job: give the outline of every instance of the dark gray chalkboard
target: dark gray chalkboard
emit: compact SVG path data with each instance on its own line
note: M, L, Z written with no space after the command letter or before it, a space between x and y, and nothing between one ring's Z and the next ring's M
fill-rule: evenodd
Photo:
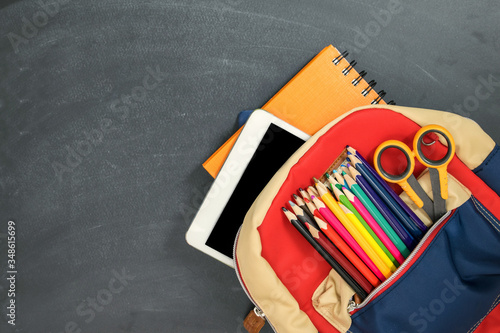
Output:
M352 53L348 58L358 60L357 68L379 82L376 88L388 91L387 97L402 105L448 110L472 117L499 142L500 70L499 1L400 1L398 13L383 14L392 1L295 1L189 0L183 1L151 0L143 1L45 0L37 1L3 1L0 7L0 204L1 245L0 332L243 332L241 321L251 307L232 269L187 246L183 236L212 179L200 164L236 130L236 112L261 106L323 47L331 43ZM9 326L5 312L8 303L6 222L16 222L17 241L16 264L16 327ZM487 98L475 98L476 89L492 92Z

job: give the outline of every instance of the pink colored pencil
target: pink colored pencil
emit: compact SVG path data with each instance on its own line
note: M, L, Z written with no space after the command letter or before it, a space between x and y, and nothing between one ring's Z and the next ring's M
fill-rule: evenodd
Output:
M374 233L378 236L381 242L386 246L388 250L401 265L405 259L396 247L381 228L379 225L363 205L361 202L354 194L344 187L343 186L343 191L346 196L355 208L360 214L367 223L372 229Z
M311 195L311 199L316 206L319 212L334 229L371 270L382 282L386 280L386 278L380 271L377 267L369 257L346 229L338 219L324 203L313 195Z

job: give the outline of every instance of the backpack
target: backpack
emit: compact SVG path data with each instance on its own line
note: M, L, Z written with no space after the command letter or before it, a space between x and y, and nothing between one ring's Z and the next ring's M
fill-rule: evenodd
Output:
M472 120L447 112L388 105L357 108L332 121L312 137L290 157L263 190L248 211L235 241L234 256L236 272L244 289L256 307L255 313L265 318L275 332L354 332L482 332L500 332L500 247L500 157L498 145ZM414 135L420 128L430 124L441 125L453 135L456 146L455 156L448 167L449 196L446 204L447 214L432 226L401 266L360 304L353 303L354 291L292 226L281 210L298 188L309 185L313 176L320 178L347 145L353 146L371 163L377 145L389 139L400 140L410 145ZM432 194L429 178L423 165L416 161L414 174L427 192ZM404 193L400 196L409 203L409 199ZM415 214L422 216L417 208Z

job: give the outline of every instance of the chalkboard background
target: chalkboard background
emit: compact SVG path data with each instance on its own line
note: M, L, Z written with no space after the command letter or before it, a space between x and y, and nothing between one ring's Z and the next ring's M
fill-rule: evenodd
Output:
M236 130L236 114L240 110L260 107L322 48L329 44L352 51L348 59L357 59L357 69L369 72L366 78L378 80L377 90L383 89L400 105L448 110L465 115L475 120L499 142L500 71L499 2L381 0L339 1L273 1L213 0L187 1L147 0L143 1L45 0L37 1L3 1L0 8L0 204L1 245L0 332L243 332L242 319L252 307L241 288L232 269L189 247L183 237L212 179L200 164ZM16 222L16 326L8 325L7 240L7 222ZM475 98L477 89L489 97L481 99ZM396 6L398 11L386 16L389 6ZM106 305L93 304L96 298Z

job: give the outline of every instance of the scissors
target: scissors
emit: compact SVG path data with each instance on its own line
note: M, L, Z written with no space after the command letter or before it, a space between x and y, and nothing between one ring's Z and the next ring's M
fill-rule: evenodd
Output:
M437 125L428 125L420 129L415 135L413 142L413 152L407 145L400 141L396 140L388 140L379 145L374 154L375 168L382 178L391 183L396 183L408 194L410 198L418 207L423 209L434 222L446 213L446 201L448 198L448 178L447 167L454 156L455 152L455 142L450 132L441 126ZM403 153L406 158L407 165L405 170L400 175L394 175L386 171L383 167L381 161L381 156L386 149L394 148ZM433 201L426 193L418 182L413 173L415 166L415 157L425 166L429 169L433 196ZM438 140L438 136L430 133L436 133L441 135L447 143L447 150L445 156L437 160L433 160L424 155L422 150L422 146L431 146ZM423 140L430 137L433 141L429 143Z

